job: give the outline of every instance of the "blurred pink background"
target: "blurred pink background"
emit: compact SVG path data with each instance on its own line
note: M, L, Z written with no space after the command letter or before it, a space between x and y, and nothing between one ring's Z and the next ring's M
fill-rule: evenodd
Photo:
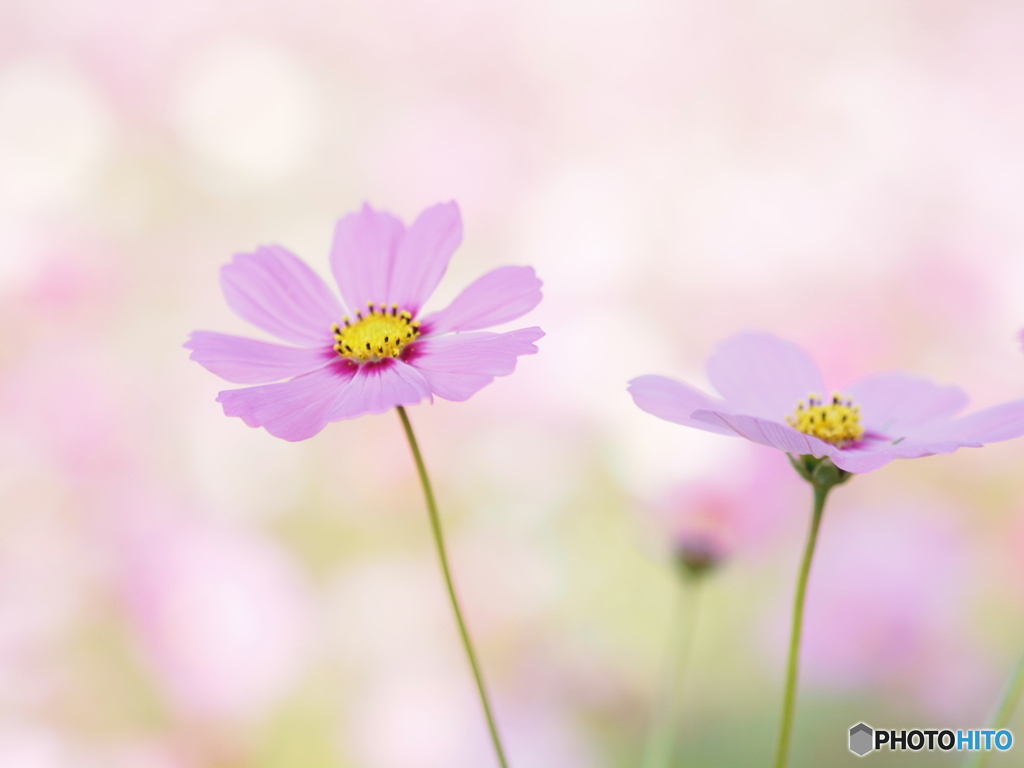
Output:
M637 768L663 655L675 578L661 504L689 482L734 483L769 461L788 506L743 541L708 586L684 704L686 755L705 764L748 766L768 759L778 710L786 619L810 498L781 456L755 456L739 441L683 429L639 412L624 390L629 377L656 372L703 383L702 365L717 339L749 327L777 332L813 351L834 387L877 369L902 368L968 389L976 407L1024 396L1024 140L1024 8L1012 2L756 2L725 1L308 2L0 0L0 430L0 765L12 768L482 768L494 762L441 580L413 467L393 414L334 424L311 442L290 445L224 417L214 399L224 384L189 360L181 345L192 328L249 332L220 299L216 271L234 252L280 242L325 274L333 221L366 199L409 220L427 204L457 198L467 235L433 306L438 308L487 267L532 263L545 281L545 302L528 318L548 331L540 353L466 403L415 407L411 412L436 483L462 592L516 768ZM846 764L845 730L856 721L981 728L1024 639L1024 441L888 467L834 493L809 601L807 664L795 757L806 764Z

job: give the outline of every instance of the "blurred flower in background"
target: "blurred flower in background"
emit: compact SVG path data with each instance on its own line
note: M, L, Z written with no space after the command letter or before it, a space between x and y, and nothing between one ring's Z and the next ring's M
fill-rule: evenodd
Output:
M463 245L435 299L443 307L480 274L503 264L532 263L545 281L545 300L530 317L547 332L541 352L464 403L419 407L416 422L445 510L470 626L476 629L513 764L636 768L663 649L672 579L635 510L669 497L677 484L734 482L723 467L748 465L741 443L645 417L622 391L625 380L656 369L705 387L701 367L719 338L758 327L800 343L833 381L897 367L963 386L978 409L1024 396L1018 332L1024 312L1023 10L1002 2L761 3L704 0L591 3L231 2L126 3L7 0L0 16L0 361L0 765L140 768L390 768L397 765L479 768L490 758L436 572L414 468L390 414L340 423L308 442L289 445L221 416L215 378L188 361L179 343L196 326L245 333L218 293L216 271L238 250L278 241L303 254L328 253L334 221L369 198L407 220L436 200L459 199L467 223ZM827 641L847 603L871 619L808 658L806 764L840 764L850 722L924 721L953 710L980 722L1024 643L1019 571L1024 447L1013 442L890 467L847 486L822 534L843 573L823 573L806 620ZM778 652L759 653L766 614L787 603L808 500L779 501L778 523L736 541L733 561L708 586L683 715L690 763L744 766L763 763L778 712ZM876 615L845 581L862 556L905 591L879 595ZM928 641L927 651L893 677L880 671ZM850 554L837 538L849 524Z
M983 717L992 703L985 698L998 682L998 672L992 669L970 618L976 612L972 601L984 593L982 581L970 566L978 557L972 537L964 530L963 515L919 501L860 509L848 505L828 510L832 519L823 530L820 552L808 598L804 671L809 684L820 689L856 691L876 687L894 701L916 701L935 718Z
M673 486L653 511L656 522L668 541L673 556L689 568L712 568L738 554L754 557L777 536L785 515L794 515L802 486L792 475L786 462L769 450L759 447L746 450L743 456L707 476Z
M117 542L117 550L123 558L124 573L118 575L124 589L128 613L140 637L144 653L171 705L187 718L246 719L263 716L293 687L302 668L310 629L310 597L295 564L279 546L237 526L230 526L192 517L188 510L178 510L170 519L154 521L144 506L124 511L141 519L128 523L125 539Z

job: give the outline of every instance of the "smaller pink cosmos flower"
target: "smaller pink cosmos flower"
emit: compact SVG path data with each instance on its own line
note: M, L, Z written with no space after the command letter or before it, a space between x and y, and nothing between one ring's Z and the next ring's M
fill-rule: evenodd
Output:
M837 467L853 474L875 470L895 459L951 453L962 447L975 447L1024 435L1024 400L1013 401L958 417L969 399L958 387L937 385L926 379L903 373L883 373L865 377L830 395L815 362L798 346L766 333L746 332L723 341L707 363L708 378L722 399L712 397L683 383L662 376L646 375L632 380L628 388L639 408L663 419L702 430L741 437L797 455L830 458Z
M280 246L262 246L253 253L239 254L221 270L221 284L226 300L237 315L292 346L207 331L195 331L184 346L192 350L190 358L231 383L258 385L223 391L217 396L226 413L289 441L305 440L317 434L329 423L438 397L463 402L497 377L513 373L519 355L536 353L534 342L544 335L537 326L499 334L480 330L518 318L541 302L541 283L531 267L504 266L487 273L468 286L447 308L421 317L422 308L439 283L462 237L462 220L457 204L452 201L426 209L408 228L395 216L367 205L337 222L330 261L344 304L307 264Z
M775 453L752 447L749 455L740 462L740 470L725 477L706 478L680 483L671 487L653 510L655 518L671 547L674 556L689 572L697 574L718 565L735 554L770 536L791 505L793 492L801 486L790 473L778 471L784 460Z
M740 494L728 486L711 483L695 483L678 486L672 489L662 514L669 529L669 538L676 561L691 575L699 575L717 566L735 550L737 530L741 524L737 514L742 511Z

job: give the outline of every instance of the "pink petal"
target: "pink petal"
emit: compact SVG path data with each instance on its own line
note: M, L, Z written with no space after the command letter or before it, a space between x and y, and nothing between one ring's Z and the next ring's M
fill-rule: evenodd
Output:
M666 377L654 375L644 375L629 381L628 390L639 408L661 419L707 431L730 435L736 434L729 426L693 420L690 415L699 410L721 411L725 409L722 401L713 398L683 383Z
M341 398L335 403L328 416L331 421L353 418L366 414L381 413L399 405L410 405L431 397L430 387L422 375L413 367L397 359L390 358L374 363L362 364Z
M255 253L236 254L232 263L221 268L220 282L225 298L236 314L260 328L286 341L305 346L316 346L332 343L331 325L343 314L340 303L322 279L304 262L280 246L259 247Z
M442 278L453 254L462 241L463 227L460 212L456 203L452 201L434 206L423 211L401 239L395 257L387 303L395 303L415 315L434 291Z
M432 334L454 331L470 331L486 328L516 319L532 309L541 301L542 295L540 289L542 284L531 267L504 266L484 274L461 292L446 309L425 316L422 321L423 333Z
M405 230L402 222L388 212L375 210L368 204L364 204L363 208L342 218L337 222L331 252L331 267L343 298L352 314L364 308L371 301L380 304L388 303L389 288L398 248Z
M817 438L800 432L786 425L773 421L752 416L732 414L727 412L711 410L698 410L692 414L693 420L712 426L725 427L740 436L760 444L778 448L787 452L798 455L831 456L839 452L837 448Z
M931 421L948 419L967 406L967 394L955 386L939 386L927 379L902 373L885 373L868 377L846 387L842 393L853 398L855 404L860 406L862 423L868 431L895 437L907 435Z
M794 412L798 403L813 392L826 397L823 380L817 365L800 347L770 334L754 332L746 332L726 340L719 345L707 364L708 376L714 388L725 400L730 411L777 421Z
M817 438L800 432L786 425L756 417L712 411L698 411L693 414L693 419L716 425L727 425L733 432L754 442L778 448L794 455L828 456L840 468L853 473L862 473L874 470L898 458L916 458L938 454L951 453L962 447L979 447L980 443L961 440L941 440L925 441L903 440L896 442L876 440L867 440L854 447L838 448Z
M941 425L937 425L922 435L936 439L967 440L979 443L997 442L1024 436L1024 399L1009 402L976 412Z
M839 450L831 457L834 464L841 469L856 474L861 474L881 468L899 457L891 453L874 450L851 450Z
M339 358L332 347L308 348L290 347L227 334L205 331L194 331L183 347L192 350L190 358L217 375L233 383L248 384L259 384L272 382L309 373Z
M951 453L962 447L977 446L981 444L962 441L947 440L930 442L905 440L894 443L887 441L865 441L857 446L842 449L782 424L750 416L708 411L699 411L693 414L694 419L714 424L727 425L737 434L758 443L778 448L794 455L828 456L840 468L853 473L862 473L874 470L898 458L914 458L945 453Z
M905 458L919 458L927 456L952 453L962 447L981 447L980 443L953 440L939 441L916 441L908 439L895 444L889 442L870 444L860 447L838 449L831 457L836 466L853 473L863 473L877 469L896 459Z
M286 382L220 392L217 400L222 403L226 415L240 417L250 427L263 427L272 435L291 441L308 439L321 431L331 419L330 413L357 372L357 366L350 361L339 359L337 362Z
M474 333L428 338L417 342L409 348L409 362L421 372L435 395L447 400L462 402L493 381L494 377L509 375L514 371L518 356L538 352L534 343L545 335L537 326L503 334L485 333Z

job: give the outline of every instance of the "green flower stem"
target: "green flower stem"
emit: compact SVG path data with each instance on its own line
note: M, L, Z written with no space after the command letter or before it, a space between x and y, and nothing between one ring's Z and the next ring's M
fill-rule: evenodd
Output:
M777 750L774 764L775 768L785 768L788 764L797 690L799 655L801 642L804 606L808 580L825 504L826 498L833 485L828 483L814 483L814 506L810 529L804 552L797 583L788 658L785 690Z
M645 749L642 768L671 768L673 757L678 750L676 735L680 725L683 684L695 632L699 610L702 575L697 574L684 577L676 588L676 597L667 659L660 700L652 721L651 729Z
M1018 703L1024 691L1024 657L1022 657L1006 689L1003 700L991 728L997 731L1004 729L1009 724ZM982 768L987 762L990 751L983 750L976 753L972 759L966 764L972 768Z
M450 569L439 515L433 491L418 444L404 406L397 406L397 410L407 437L415 462L424 493L430 519L431 527L440 560L448 593L455 615L463 644L471 666L492 740L501 768L509 768L501 742L481 671L456 594Z

